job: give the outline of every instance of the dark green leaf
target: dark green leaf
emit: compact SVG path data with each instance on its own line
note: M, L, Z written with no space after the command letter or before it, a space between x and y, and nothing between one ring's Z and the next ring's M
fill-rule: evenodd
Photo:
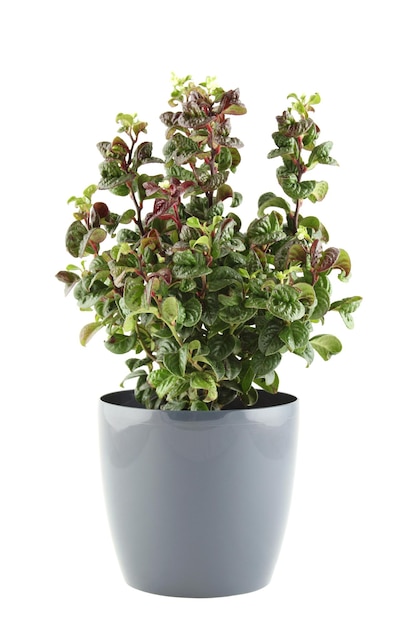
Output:
M269 245L285 237L285 233L282 229L282 216L274 210L270 214L253 221L249 226L247 234L251 244L258 245Z
M244 394L248 392L252 385L255 375L254 371L250 362L251 361L246 361L242 363L242 366L240 378L240 382L241 388Z
M268 301L267 306L268 311L273 315L287 322L291 322L301 318L305 314L305 309L303 305L299 300L299 295L296 289L287 285L277 285L275 290L271 295Z
M174 265L173 270L174 277L178 279L189 279L199 277L211 273L211 269L207 265L205 258L201 252L197 251L186 250L174 253L173 258Z
M109 286L105 284L100 281L95 281L88 290L83 281L79 281L74 288L74 296L80 309L88 309L93 306L110 290Z
M77 220L72 223L68 229L66 235L66 248L69 253L74 257L83 256L79 254L80 246L84 238L87 233L87 229L85 227L81 222Z
M219 381L224 378L225 374L225 366L221 360L215 359L208 357L204 357L203 360L205 362L211 367L215 375L217 381Z
M239 272L231 267L225 266L219 266L214 268L210 275L208 279L208 285L209 291L213 292L218 291L233 284L242 284L242 277Z
M116 333L109 338L105 343L106 348L113 353L118 354L122 354L127 352L133 349L135 345L136 341L136 334L127 335L121 334Z
M240 360L236 358L232 353L224 360L225 372L225 377L229 380L233 380L238 377L241 371L242 364Z
M280 362L281 358L281 354L277 353L267 356L258 350L253 356L251 360L251 364L253 369L255 378L260 378L266 375L275 370Z
M236 208L242 203L243 199L242 194L241 194L238 192L234 192L233 195L233 199L230 206L232 207L230 208Z
M226 322L231 325L239 325L245 323L255 315L256 311L250 308L246 308L241 306L234 306L230 307L221 308L218 315L221 320Z
M191 298L184 302L183 306L185 313L185 318L182 322L182 325L186 327L196 327L201 318L202 312L202 306L200 302L197 298Z
M97 147L103 157L106 158L108 155L109 150L110 152L111 147L111 143L107 141L102 141L104 142L99 142L97 145Z
M307 168L312 168L317 163L333 165L338 165L336 160L329 156L329 154L333 146L333 144L330 140L319 145L315 146L311 153L307 164Z
M280 336L280 332L282 329L282 324L277 323L274 321L270 321L267 325L266 324L259 334L258 347L261 353L267 356L277 353L282 348L284 344Z
M296 350L304 350L309 338L311 324L309 325L298 320L281 329L280 337L290 351L293 352Z
M231 355L235 347L235 338L231 335L226 334L222 335L217 335L211 339L209 343L210 355L213 358L221 361L225 359Z
M312 320L317 320L322 319L329 309L330 305L330 297L328 291L323 287L316 285L314 289L316 296L317 302L316 306L310 316Z
M188 354L188 350L187 346L182 346L178 351L171 353L167 353L164 357L163 362L166 369L176 376L180 377L184 377L187 364Z
M229 149L225 146L221 147L220 152L216 159L218 166L219 171L224 171L230 169L232 165L232 155Z
M266 192L259 197L258 204L258 216L263 217L266 209L273 206L284 209L287 214L292 210L290 206L286 200L282 198L277 196L272 192Z
M286 176L278 176L278 181L282 188L285 193L291 198L295 200L298 199L304 199L308 197L315 192L318 184L314 181L307 181L299 182L295 174L289 174Z

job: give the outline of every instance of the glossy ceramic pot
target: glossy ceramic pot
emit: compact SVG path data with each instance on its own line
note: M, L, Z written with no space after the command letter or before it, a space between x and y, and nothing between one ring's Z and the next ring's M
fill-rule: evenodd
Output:
M228 408L221 411L203 412L148 410L137 404L131 391L119 391L100 398L100 438L103 484L110 528L121 569L127 583L137 589L163 595L190 597L209 597L239 594L257 590L270 582L283 538L290 504L297 443L298 399L282 392L273 396L260 391L260 401L255 408Z

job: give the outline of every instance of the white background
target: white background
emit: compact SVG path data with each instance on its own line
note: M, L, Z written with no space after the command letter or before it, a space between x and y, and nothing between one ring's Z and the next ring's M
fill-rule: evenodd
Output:
M416 202L415 197L415 74L416 48L412 2L304 2L206 3L119 2L29 2L25 0L1 9L0 173L1 231L1 412L0 621L6 625L132 625L180 622L185 626L228 623L297 626L392 625L413 626L417 623L416 516L415 281ZM116 389L125 373L123 362L104 350L100 335L85 349L78 344L78 329L88 321L53 276L69 262L62 239L72 214L65 200L97 180L97 141L111 139L116 127L113 120L118 111L135 112L149 123L149 135L158 151L164 140L158 114L167 108L171 70L180 75L191 73L197 81L214 74L225 89L239 87L249 115L234 120L234 133L244 140L243 163L233 183L246 199L241 212L245 224L255 215L257 198L263 191L278 190L275 180L276 161L266 161L277 116L285 107L288 92L320 92L323 101L315 114L325 140L331 139L341 168L323 168L321 175L332 184L325 202L314 207L330 232L332 244L349 250L353 263L352 280L338 289L341 297L359 294L365 297L352 332L336 317L326 330L338 334L345 347L330 363L316 361L310 369L290 356L280 367L281 389L299 395L302 405L298 461L291 516L272 585L256 593L224 599L194 600L165 598L134 591L123 582L111 544L102 499L97 444L97 398L103 393Z

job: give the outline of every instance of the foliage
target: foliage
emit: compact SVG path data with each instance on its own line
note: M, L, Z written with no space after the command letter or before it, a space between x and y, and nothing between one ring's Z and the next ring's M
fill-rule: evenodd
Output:
M275 146L267 156L281 159L276 178L286 198L269 191L260 195L257 216L243 233L240 220L235 211L243 197L231 187L230 176L240 166L242 142L231 134L231 116L247 113L237 90L223 91L211 77L196 86L189 75L182 79L175 77L170 103L175 109L160 115L167 131L162 160L154 157L152 143L143 139L148 126L134 115L118 114L119 133L111 142L103 141L97 145L102 158L99 183L89 186L80 197L69 198L76 210L66 235L66 250L81 261L80 266L71 265L56 275L73 294L81 311L94 311L94 319L81 329L80 340L84 346L101 328L107 331L106 348L116 354L130 353L127 379L136 379L135 399L151 408L205 410L222 408L237 397L246 405L255 404L259 387L276 394L279 383L276 369L286 351L301 356L309 366L317 352L325 361L342 350L340 341L332 335L314 334L314 324L321 323L330 311L337 311L348 328L353 326L352 315L362 300L356 296L332 302L330 275L337 270L339 279L346 280L352 271L349 255L344 249L328 246L329 232L315 215L301 216L302 203L323 201L328 188L326 181L302 178L319 164L338 165L331 155L332 142L319 143L320 130L310 116L320 99L317 93L308 99L291 94L289 108L276 118L279 126L272 136ZM112 211L106 202L91 199L101 190L129 198L125 212ZM151 174L148 165L157 163L160 173Z

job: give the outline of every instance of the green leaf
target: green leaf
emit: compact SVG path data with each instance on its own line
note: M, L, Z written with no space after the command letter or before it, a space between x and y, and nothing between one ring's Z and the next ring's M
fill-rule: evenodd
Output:
M339 251L339 255L336 261L333 265L333 268L342 270L340 275L339 273L339 278L344 278L350 275L351 269L351 261L348 253L345 250L341 249Z
M279 388L279 379L277 373L273 372L270 382L269 377L265 378L255 378L254 383L269 393L276 394Z
M125 304L130 311L134 311L138 310L141 306L142 302L142 298L145 291L145 288L142 277L131 278L133 277L127 277L125 281L124 290L124 300Z
M201 152L201 150L198 145L188 137L180 133L176 133L171 140L166 143L163 149L163 153L167 161L172 159L176 165L180 166L185 163L189 162L193 156Z
M163 319L167 324L171 325L175 324L179 314L179 301L175 297L171 296L163 300L161 307L161 315Z
M321 182L316 182L314 187L309 194L307 194L309 199L314 203L318 201L322 201L326 195L329 187L327 182L325 181L319 181Z
M206 397L204 398L204 402L210 402L216 399L218 394L215 380L212 374L208 372L205 371L201 372L193 372L190 377L190 383L191 387L200 390L207 390Z
M241 205L241 204L243 200L242 194L238 192L234 192L233 195L233 199L230 206L232 207L230 208L236 208Z
M77 220L72 223L68 229L66 234L66 238L65 242L67 251L74 257L83 256L79 254L80 246L84 238L88 231L85 227L81 222Z
M302 317L305 313L305 309L303 305L299 300L299 296L297 290L290 286L286 285L277 285L276 288L270 297L267 304L267 308L270 313L276 317L288 322L292 322Z
M258 204L258 217L263 217L266 209L273 206L284 209L287 214L291 212L291 208L288 202L284 199L275 195L273 192L266 192L259 197Z
M240 380L241 388L244 394L248 392L252 385L253 379L254 381L255 374L250 361L245 361L242 365L241 375L240 376Z
M172 373L168 370L162 368L158 370L153 370L148 376L148 382L151 386L155 388L157 395L160 399L164 398L179 382L182 382L180 378Z
M363 297L357 296L353 296L337 301L333 302L330 307L330 310L338 311L341 316L343 321L347 327L347 328L352 329L354 326L354 321L352 315L352 313L356 311L360 305Z
M205 403L199 400L197 401L193 401L191 404L190 410L193 411L208 411L209 409Z
M322 358L326 361L330 359L332 355L338 354L342 349L342 345L340 341L335 336L328 334L324 334L322 335L318 335L310 339L310 343Z
M308 217L300 219L299 224L301 226L312 229L314 231L318 231L320 228L321 224L318 218L314 216L308 216Z
M296 147L296 143L294 138L285 136L279 132L275 132L271 135L278 149L273 150L268 154L268 158L273 158L279 156L285 156L294 154Z
M310 307L316 306L317 300L316 293L314 289L310 284L302 282L294 283L294 287L299 293L299 299L306 302Z
M199 219L196 217L194 216L187 218L186 223L187 225L193 228L201 229L202 227L202 226Z
M306 367L310 366L314 359L314 351L312 345L308 342L304 348L297 350L294 351L294 355L295 354L303 358L304 358L307 363Z
M307 103L308 104L313 105L318 104L321 102L321 98L319 94L317 92L310 96L310 97Z
M188 348L185 344L177 351L173 353L168 353L164 356L163 361L164 365L170 372L176 376L180 377L184 377L187 364L188 354Z
M308 325L300 321L295 321L282 329L280 333L280 337L290 351L293 352L296 350L304 350L309 338L311 324Z
M221 361L225 359L231 355L235 347L235 338L231 335L226 334L222 335L217 335L211 339L209 343L210 355L213 358Z
M109 286L105 284L100 281L95 281L88 290L84 282L85 281L79 281L74 288L74 296L80 309L88 309L93 306L110 290Z
M131 209L129 209L122 214L120 218L120 223L123 224L127 224L129 223L135 218L136 214L135 210ZM132 239L133 239L137 241L139 238L138 234L133 231L131 231L132 235Z
M217 156L216 161L217 162L219 171L225 171L231 168L232 164L232 155L229 149L228 148L223 146L220 151L219 155Z
M133 349L136 343L136 334L127 335L116 333L109 338L105 343L106 348L111 352L115 354L122 354L128 352Z
M86 325L81 329L80 334L80 341L81 345L85 346L88 342L101 327L102 329L102 322L94 322Z
M317 163L333 165L338 165L336 160L329 156L329 154L333 146L333 144L330 140L319 145L315 146L311 153L307 164L307 168L310 169L316 165Z

